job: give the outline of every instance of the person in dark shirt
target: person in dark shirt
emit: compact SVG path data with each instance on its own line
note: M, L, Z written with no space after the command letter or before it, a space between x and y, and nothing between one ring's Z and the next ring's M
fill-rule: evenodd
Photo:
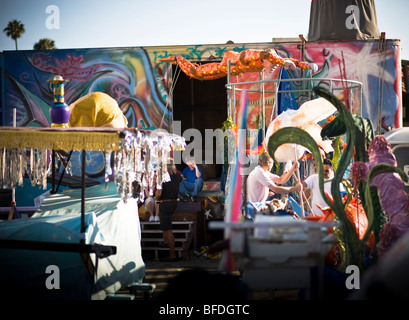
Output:
M174 248L175 244L174 237L172 230L172 216L175 211L177 207L178 201L179 187L182 180L181 175L177 171L175 165L168 165L168 170L170 177L170 181L162 183L162 189L157 189L156 194L156 198L159 203L159 208L160 228L163 232L164 241L169 247L169 256L168 261L175 261L176 257Z

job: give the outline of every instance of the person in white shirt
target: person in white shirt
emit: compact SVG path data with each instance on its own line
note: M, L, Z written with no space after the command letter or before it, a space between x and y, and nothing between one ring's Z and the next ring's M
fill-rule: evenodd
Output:
M318 174L313 174L304 180L302 183L305 190L305 194L307 198L310 198L312 192L311 206L312 214L319 216L323 216L323 212L318 208L316 204L317 204L324 208L328 207L328 205L323 198L320 191L319 186L319 178ZM331 180L334 176L333 167L333 162L329 159L323 159L324 177L324 192L328 194L332 197L331 188ZM340 189L342 190L344 189L342 184L340 184Z
M289 187L285 186L278 186L286 183L290 178L294 172L294 171L298 169L299 165L298 161L295 161L291 168L281 176L271 173L271 170L274 162L267 152L263 151L258 158L258 164L249 175L246 183L247 201L252 202L265 202L269 196L276 194L281 194L301 191L302 185L298 182L293 186Z

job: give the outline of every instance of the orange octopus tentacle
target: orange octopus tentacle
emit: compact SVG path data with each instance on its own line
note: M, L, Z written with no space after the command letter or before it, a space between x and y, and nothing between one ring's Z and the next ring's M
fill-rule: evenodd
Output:
M264 67L262 63L262 61L259 50L249 50L251 49L243 51L239 56L239 59L236 65L240 71L245 72L257 72L262 71Z
M167 56L169 57L162 58L158 58L158 61L167 62L172 64L175 65L177 64L177 60L175 56Z
M198 75L203 79L201 80L212 80L216 79L221 78L227 75L226 70L224 73L220 68L220 63L207 63L209 64L204 64L197 67L196 71Z
M177 63L183 72L189 76L193 78L195 78L197 77L197 73L196 72L197 66L193 63L183 57L179 56L177 56L176 59L177 59Z
M172 56L165 58L159 58L158 61L168 62L174 64L178 64L183 72L192 78L200 80L212 80L221 78L226 76L228 72L228 61L232 62L231 63L230 71L231 75L237 75L248 72L261 72L264 68L263 60L268 60L273 65L285 66L289 64L289 61L297 67L304 69L311 69L316 70L317 68L315 64L313 64L295 59L289 58L283 58L277 54L275 50L271 49L265 50L260 50L248 49L241 52L228 51L223 54L223 60L219 63L209 63L201 65L195 64L180 56Z
M310 64L310 63L304 61L300 61L296 59L290 58L287 60L291 60L295 65L301 69L311 69Z
M266 59L273 64L278 64L276 65L284 66L285 62L285 59L278 55L275 50L263 50L260 54L260 58L262 59Z

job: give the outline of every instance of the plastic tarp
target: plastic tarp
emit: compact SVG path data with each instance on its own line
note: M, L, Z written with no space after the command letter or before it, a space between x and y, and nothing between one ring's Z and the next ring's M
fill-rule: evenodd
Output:
M8 296L29 297L33 299L93 299L98 300L106 298L107 294L112 293L135 282L141 282L145 274L145 265L142 259L140 240L141 235L137 201L130 197L125 203L118 194L114 183L108 183L107 188L103 185L93 186L85 189L85 218L86 232L81 234L81 189L70 189L58 194L51 195L46 198L39 209L31 218L6 221L0 221L0 239L40 241L63 243L80 243L81 239L85 239L85 244L99 244L109 246L116 246L116 254L101 258L94 253L89 254L95 271L91 277L80 253L42 250L10 249L6 248L0 249L0 279L1 295ZM50 266L57 266L58 274L46 269ZM55 285L57 281L60 288L46 286L52 280Z
M379 34L375 5L374 0L312 0L311 4L308 41L331 40L358 40L379 39Z

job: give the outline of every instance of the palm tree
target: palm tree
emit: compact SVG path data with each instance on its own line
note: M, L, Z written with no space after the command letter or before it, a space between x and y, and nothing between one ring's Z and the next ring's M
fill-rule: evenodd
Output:
M18 37L19 39L25 31L24 24L23 24L19 21L15 19L10 21L9 22L7 26L3 31L4 32L5 32L7 36L12 38L15 42L16 50L18 50L17 41Z
M57 49L55 45L55 41L47 38L42 38L44 39L40 39L37 43L34 44L33 49L36 50L44 50Z

